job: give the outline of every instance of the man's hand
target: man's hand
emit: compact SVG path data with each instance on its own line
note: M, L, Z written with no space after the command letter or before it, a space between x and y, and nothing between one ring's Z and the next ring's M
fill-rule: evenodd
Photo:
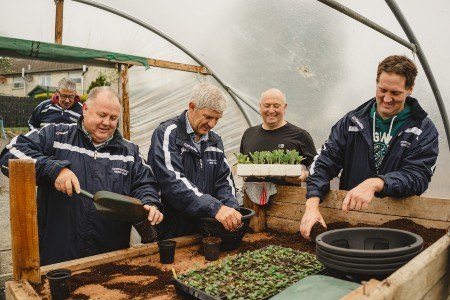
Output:
M301 176L297 177L283 177L284 181L292 183L297 185L300 186L303 181L304 183L309 175L309 171L305 170L302 170L302 172Z
M320 198L315 197L307 199L306 205L305 212L302 218L300 226L300 231L303 237L310 240L310 233L313 226L318 222L326 228L325 222L319 211L319 206Z
M159 211L157 207L153 205L144 205L144 208L149 212L148 217L148 221L153 225L159 224L163 219L163 214Z
M242 215L236 209L223 205L222 205L219 210L215 216L215 220L216 218L225 228L226 229L230 231L238 229L241 225L241 221Z
M77 177L71 170L67 168L63 168L60 172L54 183L55 187L57 190L67 194L71 197L75 190L75 193L80 193L80 185Z
M379 178L369 178L358 185L348 192L342 203L342 210L346 212L350 210L361 210L368 209L369 204L373 198L375 193L381 191L384 186L384 181Z

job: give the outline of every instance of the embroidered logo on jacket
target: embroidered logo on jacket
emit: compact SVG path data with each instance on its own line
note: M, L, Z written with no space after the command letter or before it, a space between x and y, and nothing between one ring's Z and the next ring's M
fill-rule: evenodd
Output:
M117 174L126 175L124 176L128 175L129 171L125 169L119 168L112 168L112 171Z
M68 134L67 130L66 132L57 132L54 134L59 135L63 135Z
M217 164L217 160L215 159L207 159L207 163L210 164L216 165Z
M185 143L184 142L183 147L188 149L196 153L198 153L198 152L197 148L194 147L187 143ZM182 152L184 152L183 149Z

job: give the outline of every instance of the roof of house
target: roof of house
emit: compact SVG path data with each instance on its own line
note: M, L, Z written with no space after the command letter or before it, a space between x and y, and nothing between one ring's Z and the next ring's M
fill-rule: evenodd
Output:
M0 75L5 75L3 76L22 74L22 68L25 68L25 73L30 74L36 73L51 72L63 71L78 70L83 70L83 65L54 62L35 60L21 59L11 58L10 61L11 63L10 72L4 72L0 73Z
M45 86L40 85L36 85L29 93L28 91L28 96L33 96L37 94L49 92L50 93L55 93L57 89L57 87Z

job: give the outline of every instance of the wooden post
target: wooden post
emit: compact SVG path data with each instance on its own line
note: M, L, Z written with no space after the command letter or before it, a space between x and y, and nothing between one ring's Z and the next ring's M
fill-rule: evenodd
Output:
M130 140L131 135L130 132L130 113L129 102L128 79L128 65L126 65L122 64L121 66L120 64L120 85L122 105L123 112L122 113L122 118L123 130L122 134L125 139Z
M244 199L243 203L245 208L246 207L255 210L255 214L252 218L249 225L252 230L256 233L263 231L266 227L266 211L265 206L263 206L256 204L251 201L246 193L244 193Z
M39 284L41 279L40 272L39 245L37 223L35 166L33 160L11 159L9 163L10 193L10 211L12 260L14 280L28 280Z
M56 6L55 26L55 43L58 44L62 44L63 23L63 16L64 0L55 0Z

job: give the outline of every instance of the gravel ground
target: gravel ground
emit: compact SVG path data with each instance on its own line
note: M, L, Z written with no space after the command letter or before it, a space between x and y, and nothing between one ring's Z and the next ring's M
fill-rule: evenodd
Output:
M9 185L8 178L1 173L0 178L0 229L1 227L0 241L0 299L4 299L3 286L4 288L4 282L9 280L13 277L10 275L12 271L11 248L11 239L10 224L9 220L10 216L9 209ZM5 141L4 139L0 139L0 148L3 149L10 140Z

